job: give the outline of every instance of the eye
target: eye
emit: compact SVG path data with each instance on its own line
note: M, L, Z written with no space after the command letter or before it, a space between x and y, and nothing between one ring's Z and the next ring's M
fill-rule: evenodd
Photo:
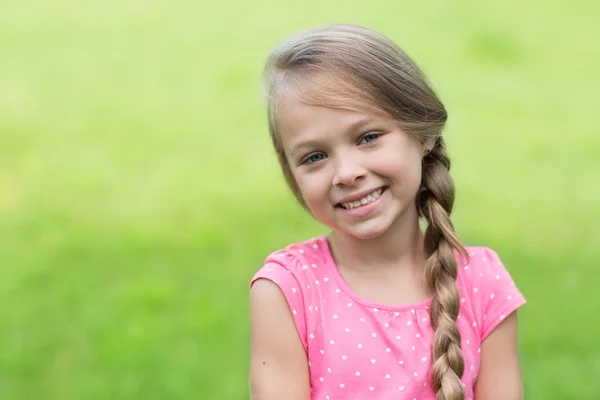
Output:
M372 142L378 139L381 135L380 133L369 133L365 135L360 139L359 144L371 143Z
M325 160L325 154L321 153L314 153L303 159L302 164L312 164L323 160L324 158Z

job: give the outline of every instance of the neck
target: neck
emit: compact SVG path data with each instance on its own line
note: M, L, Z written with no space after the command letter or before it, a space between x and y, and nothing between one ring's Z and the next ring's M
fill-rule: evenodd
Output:
M367 240L359 239L343 232L333 231L328 238L332 252L337 264L344 269L373 274L379 272L384 273L389 270L410 272L416 269L422 270L425 262L424 244L424 235L419 226L418 216L415 209L415 213L409 213L395 222L385 233L376 238Z

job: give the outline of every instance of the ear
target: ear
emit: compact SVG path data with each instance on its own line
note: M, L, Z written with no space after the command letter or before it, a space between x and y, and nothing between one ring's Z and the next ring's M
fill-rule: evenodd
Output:
M436 140L435 138L431 138L426 140L421 143L421 147L423 156L426 156L433 148L435 146Z

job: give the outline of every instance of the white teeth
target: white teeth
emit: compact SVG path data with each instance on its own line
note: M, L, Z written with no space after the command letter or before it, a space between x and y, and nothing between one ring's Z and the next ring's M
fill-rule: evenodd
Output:
M376 200L380 197L383 190L384 189L378 189L373 192L367 195L359 200L351 202L342 203L342 207L346 209L352 209L372 202Z

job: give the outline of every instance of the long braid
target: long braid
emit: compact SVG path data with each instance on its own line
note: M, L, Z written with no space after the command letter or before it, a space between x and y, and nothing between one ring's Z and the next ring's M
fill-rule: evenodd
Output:
M455 233L450 217L454 200L454 185L449 173L450 162L445 149L443 139L439 137L433 149L423 159L422 187L417 200L420 213L426 218L428 225L425 234L425 250L428 256L426 264L425 278L430 290L434 293L431 305L430 316L434 332L432 351L433 369L433 387L437 392L437 400L464 400L464 390L461 380L464 370L464 360L461 348L461 337L456 323L459 312L459 297L456 284L457 272L457 263L454 252L455 249L466 256L465 250Z

